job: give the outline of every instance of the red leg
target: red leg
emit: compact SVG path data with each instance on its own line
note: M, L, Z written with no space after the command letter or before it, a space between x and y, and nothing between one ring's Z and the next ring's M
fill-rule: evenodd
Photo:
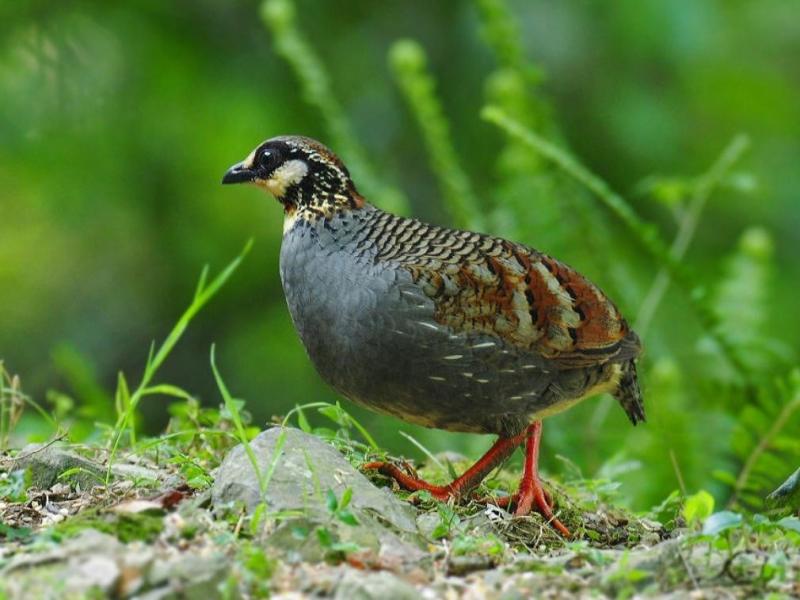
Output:
M492 447L471 467L455 480L446 486L439 486L431 484L404 472L394 464L378 461L365 464L363 468L377 470L381 473L396 480L401 487L411 491L426 490L430 492L435 499L442 501L452 498L460 499L465 496L473 489L487 476L489 472L510 456L519 445L525 440L528 433L524 432L516 436L498 439Z
M557 530L565 537L571 537L569 530L554 516L551 507L551 502L541 484L538 474L538 463L539 445L542 428L542 421L536 421L528 427L527 432L525 465L519 490L516 496L515 516L525 516L530 514L534 509L540 514Z

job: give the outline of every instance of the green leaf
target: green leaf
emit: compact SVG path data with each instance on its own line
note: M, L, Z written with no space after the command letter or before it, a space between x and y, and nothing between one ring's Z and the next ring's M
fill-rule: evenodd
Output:
M22 503L27 502L28 498L27 491L31 484L32 477L29 469L19 469L6 473L0 473L0 499L10 503Z
M4 538L9 541L20 540L24 540L32 536L33 532L32 529L26 527L20 528L16 528L0 522L0 538Z
M293 538L300 540L307 540L309 533L309 531L307 527L300 526L296 526L291 529L291 533Z
M251 248L253 240L249 240L240 254L232 261L206 286L206 275L202 274L192 301L157 350L154 344L151 345L144 372L138 386L130 396L114 427L114 434L111 441L105 480L107 484L111 480L113 464L122 439L130 426L131 442L134 442L135 425L133 421L139 403L143 397L143 393L149 386L161 366L183 335L189 324L197 314L223 286L236 270ZM118 396L120 403L124 400L125 393L121 390ZM127 388L122 377L119 382Z
M170 384L160 384L148 387L143 389L141 393L142 396L153 395L163 395L170 396L186 400L190 400L194 397L191 394L177 386Z
M304 413L304 412L300 406L296 406L297 412L297 417L298 425L301 430L306 433L310 433L312 429Z
M450 531L450 527L446 523L440 522L434 529L431 535L433 539L437 540L448 536Z
M703 530L703 535L716 535L723 531L740 527L743 522L742 515L731 511L720 511L709 516L704 525Z
M328 529L323 527L320 527L315 530L318 539L322 547L328 549L332 548L334 543L333 538L331 533Z
M784 529L789 530L800 533L800 520L796 517L784 517L777 522L778 525Z
M766 500L769 507L789 507L793 509L800 509L800 468L798 468L788 479L775 490L767 496Z
M712 495L704 490L702 490L691 496L687 497L682 513L685 520L690 525L707 518L713 513L714 505L714 499Z
M256 507L253 513L249 528L251 536L255 537L260 531L262 527L266 514L268 508L265 502L260 502Z
M352 488L349 487L344 490L341 499L339 503L339 510L344 509L350 504L352 497Z
M332 421L339 425L343 427L347 425L347 420L345 416L343 416L343 410L339 406L335 405L331 405L318 408L318 412Z
M727 471L721 470L714 470L712 473L713 477L723 483L732 487L736 485L736 477L732 474Z
M357 543L351 542L336 542L331 545L330 548L333 552L340 552L346 554L360 551L362 548Z
M337 513L338 520L350 526L355 526L359 525L359 521L351 511L347 510L339 510Z
M334 492L329 488L326 493L326 504L329 512L333 513L337 511L339 504Z

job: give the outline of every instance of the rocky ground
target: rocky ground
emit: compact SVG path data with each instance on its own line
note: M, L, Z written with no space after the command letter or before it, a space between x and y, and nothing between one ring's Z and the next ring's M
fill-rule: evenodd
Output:
M572 541L561 540L538 516L517 519L493 505L448 506L421 498L416 506L379 476L370 482L340 451L318 437L296 429L275 427L259 435L250 445L252 453L239 446L230 451L207 486L187 485L186 474L173 464L131 455L115 462L109 474L105 456L96 449L58 445L31 446L0 461L0 598L143 598L332 597L346 599L433 598L617 597L654 596L706 598L800 597L800 534L791 518L780 525L764 520L745 523L721 517L715 530L684 527L675 501L662 506L664 517L641 518L602 503L589 491L572 487L565 496L555 487L561 517L576 535Z

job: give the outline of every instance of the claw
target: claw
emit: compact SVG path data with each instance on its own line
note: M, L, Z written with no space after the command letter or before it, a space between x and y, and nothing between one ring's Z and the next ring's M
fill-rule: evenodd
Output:
M490 471L509 456L522 442L526 440L526 456L524 469L519 491L512 495L499 498L474 498L479 502L492 503L502 508L515 507L515 516L526 516L535 511L541 515L565 538L571 538L571 533L554 515L552 510L553 502L552 496L544 489L538 476L538 451L541 432L541 422L537 421L528 427L526 431L514 437L500 438L485 455L461 476L446 486L442 486L431 484L419 478L411 465L403 463L404 470L392 463L381 461L372 462L362 465L364 469L377 471L384 475L393 479L403 488L412 491L427 490L436 500L445 501L452 499L457 501L466 496L483 480Z

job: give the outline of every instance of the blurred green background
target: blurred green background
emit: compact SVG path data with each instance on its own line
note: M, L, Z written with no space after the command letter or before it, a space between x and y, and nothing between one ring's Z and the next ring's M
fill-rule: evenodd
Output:
M152 339L162 339L189 301L203 264L219 270L253 237L256 245L236 275L192 325L158 378L180 385L211 405L220 401L208 363L209 346L216 341L219 368L259 424L304 402L335 399L312 369L290 323L277 274L282 214L274 201L254 188L222 188L221 174L265 138L292 132L317 137L349 159L336 118L305 101L309 94L286 59L292 38L276 53L276 44L294 25L323 63L336 102L360 147L354 174L371 172L374 181L361 189L380 205L383 187L406 195L412 214L445 225L453 222L414 115L396 82L415 55L393 45L408 37L423 47L457 154L489 231L523 241L566 261L601 284L633 322L659 268L626 228L584 189L478 117L488 100L503 105L529 126L558 140L626 197L640 216L654 224L669 244L702 175L737 132L750 135L751 148L714 187L686 260L715 304L708 302L732 337L750 327L739 347L754 376L745 382L723 363L682 290L670 287L646 333L643 384L651 422L634 430L617 407L596 398L545 425L545 469L563 475L576 467L586 476L613 476L623 482L622 497L636 508L645 508L681 485L729 496L732 479L713 475L718 469L736 476L763 428L735 436L759 396L780 407L793 394L770 386L789 372L800 337L798 240L800 235L800 22L793 2L700 0L509 2L505 32L498 2L271 2L266 25L257 2L153 1L128 2L7 2L0 7L0 357L32 397L46 404L58 389L82 407L108 403L119 370L136 380ZM490 439L422 430L347 405L382 444L398 454L421 455L397 430L410 432L435 452L452 448L476 457ZM142 407L144 429L156 434L167 420L166 400L148 399ZM797 437L797 422L792 415L781 427ZM774 465L775 483L789 474Z

